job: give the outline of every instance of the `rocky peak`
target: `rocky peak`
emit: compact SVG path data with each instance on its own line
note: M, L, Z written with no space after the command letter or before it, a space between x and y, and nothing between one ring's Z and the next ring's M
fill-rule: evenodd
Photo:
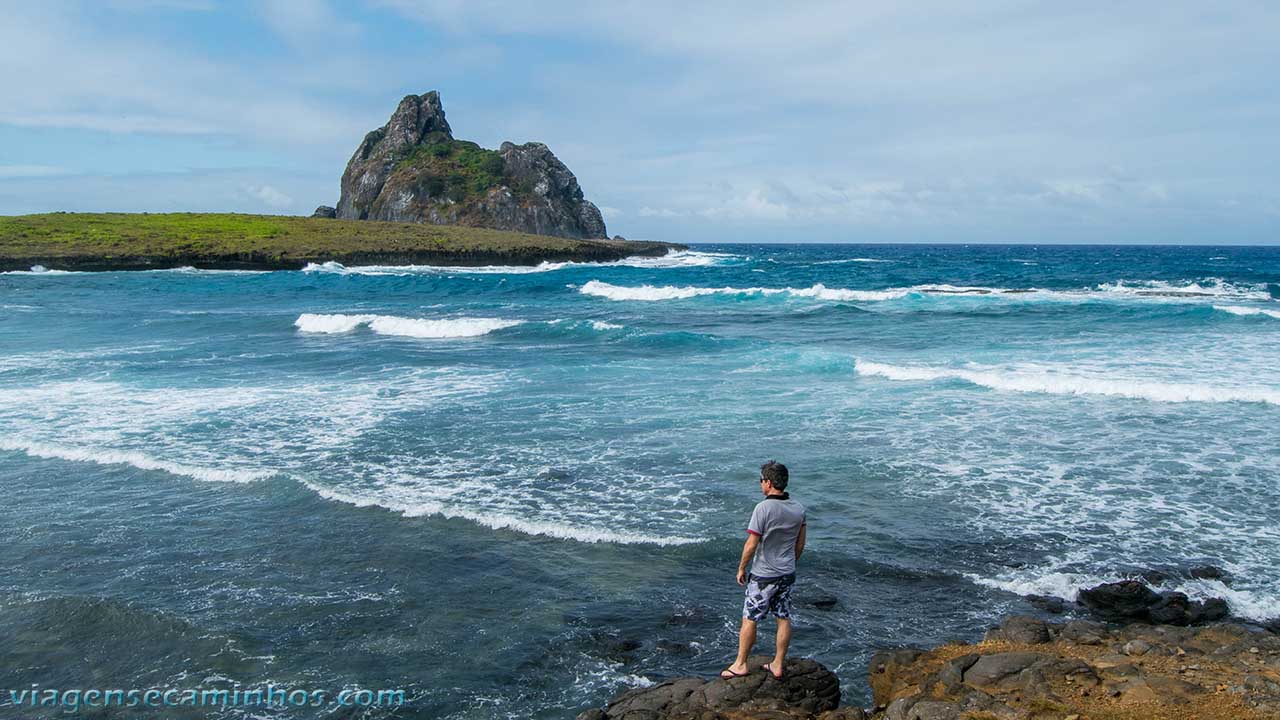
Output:
M574 174L542 143L533 142L517 145L505 141L496 152L454 138L436 90L424 94L406 96L384 126L367 134L351 158L342 177L341 196L335 214L340 218L465 225L581 239L608 237L599 208L586 200Z

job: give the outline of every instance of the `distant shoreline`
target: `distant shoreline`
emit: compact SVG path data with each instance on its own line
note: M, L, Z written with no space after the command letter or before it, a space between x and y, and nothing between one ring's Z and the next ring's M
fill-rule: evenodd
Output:
M434 265L447 266L536 265L542 262L604 262L635 256L660 256L687 246L662 242L560 238L469 227L226 213L54 213L0 217L0 271L28 270L37 265L52 270L91 271L150 270L180 268L243 270L299 270L312 263L336 262L345 265Z

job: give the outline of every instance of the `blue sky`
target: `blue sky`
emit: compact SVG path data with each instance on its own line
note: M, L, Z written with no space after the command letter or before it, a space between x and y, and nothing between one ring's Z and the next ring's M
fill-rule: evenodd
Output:
M261 0L109 0L89 3L7 3L0 31L0 65L6 86L0 108L0 214L52 211L228 211L301 214L337 200L339 175L364 133L382 124L403 94L439 89L456 136L494 148L504 140L545 142L573 170L615 234L673 241L1278 243L1280 238L1280 4L1267 3L814 2L810 3L560 2L499 3L482 0Z

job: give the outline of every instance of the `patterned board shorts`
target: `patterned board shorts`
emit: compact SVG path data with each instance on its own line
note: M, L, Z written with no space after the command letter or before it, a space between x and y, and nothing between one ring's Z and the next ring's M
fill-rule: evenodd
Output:
M763 620L770 614L782 619L790 618L792 613L791 589L794 583L794 574L767 584L760 584L755 576L751 576L746 586L743 617L756 622Z

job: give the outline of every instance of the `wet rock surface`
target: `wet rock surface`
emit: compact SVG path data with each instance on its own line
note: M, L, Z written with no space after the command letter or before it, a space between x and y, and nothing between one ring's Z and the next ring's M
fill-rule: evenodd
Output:
M1216 622L1229 616L1229 607L1224 599L1191 600L1186 594L1175 591L1158 592L1141 580L1125 580L1101 585L1079 591L1077 600L1079 604L1101 618L1114 621L1133 621L1185 626ZM1224 577L1216 568L1192 568L1192 576L1199 572L1218 580Z
M778 720L853 720L864 717L860 709L852 708L837 710L840 694L839 680L834 673L811 659L787 659L781 680L760 667L772 658L754 655L749 662L750 672L744 677L707 679L692 677L671 680L651 687L632 690L617 697L605 707L586 711L578 715L578 720L728 720L732 718L768 718Z

